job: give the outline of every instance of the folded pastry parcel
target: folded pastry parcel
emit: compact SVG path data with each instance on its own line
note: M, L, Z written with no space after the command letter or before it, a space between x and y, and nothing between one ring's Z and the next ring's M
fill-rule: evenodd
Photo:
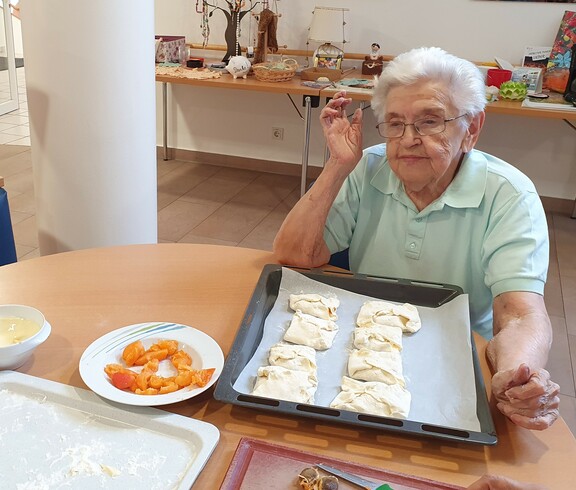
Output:
M289 301L291 310L298 311L320 318L333 321L337 320L336 310L340 304L340 301L334 297L325 297L318 294L290 294Z
M342 390L331 403L330 407L334 408L359 412L389 417L402 418L407 418L409 413L411 401L411 396L409 391L399 384L390 385L385 383L377 382L364 382L355 380L345 376L342 381Z
M315 374L317 369L316 358L316 350L311 347L303 345L297 345L280 342L270 347L269 358L269 364L273 366L280 366L289 369L306 372L311 374Z
M412 333L417 332L421 327L421 322L417 307L407 303L400 305L382 301L367 301L362 306L357 318L357 326L362 327L366 327L376 325L387 325L402 328L403 332Z
M317 350L324 350L330 348L338 331L338 326L332 320L322 319L300 311L296 311L292 318L291 322L283 337L285 341L307 346L311 347Z
M354 346L359 349L364 348L376 351L391 351L395 350L402 351L402 329L399 327L394 327L386 325L374 325L369 327L359 327L354 329Z
M405 387L405 381L402 372L402 362L400 353L397 351L381 352L363 348L353 350L348 359L348 375L352 378L359 380L370 381L376 381L388 384L399 384Z
M310 404L314 404L314 395L318 384L316 376L307 372L288 369L280 366L265 366L259 368L255 386L252 394L256 396Z

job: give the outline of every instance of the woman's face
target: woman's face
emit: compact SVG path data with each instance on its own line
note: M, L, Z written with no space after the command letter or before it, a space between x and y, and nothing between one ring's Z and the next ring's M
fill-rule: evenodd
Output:
M391 169L403 183L408 195L419 193L430 196L430 202L441 195L455 176L462 154L471 150L476 142L483 117L480 122L473 118L470 127L466 129L465 118L445 123L447 128L441 133L422 137L415 131L414 126L406 126L403 137L387 139L386 153ZM383 122L403 122L407 124L432 116L448 119L461 115L451 103L447 95L447 89L443 84L431 81L422 81L415 84L391 88L387 97L386 110Z

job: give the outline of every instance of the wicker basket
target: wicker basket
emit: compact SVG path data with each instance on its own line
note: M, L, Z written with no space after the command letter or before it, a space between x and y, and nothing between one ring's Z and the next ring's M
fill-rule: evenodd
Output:
M252 66L256 79L269 82L283 82L291 80L294 76L298 67L298 63L293 59L288 59L278 62L269 62L259 63Z

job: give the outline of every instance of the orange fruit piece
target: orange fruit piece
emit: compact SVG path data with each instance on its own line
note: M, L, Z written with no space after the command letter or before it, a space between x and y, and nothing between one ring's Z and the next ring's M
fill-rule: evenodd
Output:
M139 340L126 346L122 354L122 358L125 362L128 367L129 367L135 364L135 361L143 355L145 351L144 347L141 341Z
M168 356L168 350L164 349L160 349L162 350L157 350L153 351L149 350L140 356L134 363L135 366L141 366L154 359L160 361L166 359Z
M183 350L179 350L172 355L171 360L172 364L179 370L184 367L192 365L192 360L190 356Z

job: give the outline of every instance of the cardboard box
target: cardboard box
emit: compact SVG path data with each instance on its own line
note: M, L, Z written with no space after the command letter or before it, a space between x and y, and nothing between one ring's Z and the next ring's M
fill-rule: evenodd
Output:
M156 45L156 52L155 59L156 63L169 62L179 63L179 47L185 45L185 36L165 36L155 35Z

